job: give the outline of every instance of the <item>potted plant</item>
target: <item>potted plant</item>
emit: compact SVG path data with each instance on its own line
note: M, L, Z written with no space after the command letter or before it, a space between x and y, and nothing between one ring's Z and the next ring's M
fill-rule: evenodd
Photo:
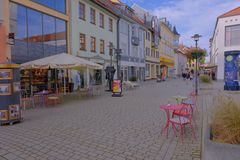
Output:
M211 125L206 129L206 133L204 141L204 159L207 160L235 160L240 159L240 105L237 101L230 97L226 96L218 96L218 97L214 99L218 101L214 103L214 110Z

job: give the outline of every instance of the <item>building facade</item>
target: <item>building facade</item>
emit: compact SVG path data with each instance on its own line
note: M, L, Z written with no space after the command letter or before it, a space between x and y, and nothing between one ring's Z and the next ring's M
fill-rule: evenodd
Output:
M149 13L149 12L139 6L135 4L132 7L140 18L144 21L144 23L147 28L145 36L145 59L146 63L145 72L145 79L147 80L152 79L156 79L160 74L160 64L159 60L160 56L160 25L159 20L157 17L150 14Z
M0 7L1 7L0 12L0 23L1 45L0 49L1 55L0 59L3 63L5 60L20 64L29 61L64 52L69 54L69 37L68 39L69 31L69 5L68 1L62 0L54 0L50 3L45 1L37 0L2 0Z
M145 29L143 21L138 18L135 13L133 9L126 5L118 1L112 1L113 6L115 13L117 13L120 19L119 20L117 28L118 28L118 42L117 48L122 50L121 51L120 63L121 69L120 67L121 73L121 78L125 81L126 81L133 78L142 81L145 79L145 39L144 37L145 33Z
M114 53L115 50L113 49L117 47L117 22L118 18L114 12L107 6L106 6L98 0L94 1L84 0L71 0L71 42L72 54L81 57L99 64L104 66L103 70L94 70L90 71L90 80L95 84L106 84L106 75L105 70L107 66L114 66L115 70L117 68L116 61L116 57ZM86 80L87 73L80 70L82 81ZM115 72L115 79L117 76L117 72Z
M239 74L239 69L240 41L240 7L238 7L218 17L217 20L213 36L211 40L211 61L210 59L211 65L215 65L217 66L216 71L216 75L217 79L221 80L226 79L227 73L225 69L225 63L229 62L232 58L230 57L237 57L233 59L237 65L237 70L233 73L236 80L240 81ZM229 58L227 58L228 53L229 54ZM238 71L237 75L234 73Z
M175 54L174 50L178 45L180 35L177 32L175 27L172 27L172 26L166 18L162 18L160 22L161 37L160 44L160 66L161 64L160 68L162 77L166 77L164 79L167 77L174 77L175 75L175 71L176 69L174 65L174 54Z
M177 76L181 76L183 72L186 72L188 67L188 62L187 58L186 53L189 48L181 44L181 46L180 44L176 50L175 48L175 53L174 57L175 56L174 58L175 70L176 68L175 72Z

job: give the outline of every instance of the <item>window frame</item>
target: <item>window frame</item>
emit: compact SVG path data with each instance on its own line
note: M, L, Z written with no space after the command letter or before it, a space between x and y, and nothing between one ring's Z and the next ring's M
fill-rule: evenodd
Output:
M96 37L91 36L90 39L90 48L91 52L96 52ZM92 41L93 40L95 41ZM92 44L92 42L93 42L93 43ZM93 45L93 46L92 47L92 45Z
M105 54L105 43L103 39L100 39L100 44L99 45L100 49L99 47L99 53L101 54Z
M104 29L104 14L103 13L99 13L99 27ZM101 18L102 18L102 19L101 20Z
M95 9L90 7L90 23L96 25L96 10ZM93 13L93 23L92 20L92 13ZM93 12L92 12L92 11L93 11Z
M84 3L80 2L79 3L79 8L78 6L79 12L79 19L84 20L85 22L86 18L86 5ZM81 12L80 8L82 4L83 8L83 17L81 17Z
M109 18L109 31L112 32L113 32L113 19L111 18Z
M80 44L79 42L80 46L79 49L85 51L86 51L86 35L82 33L80 33ZM82 49L81 44L82 44L81 41L81 36L83 36L84 43L83 44L84 47Z

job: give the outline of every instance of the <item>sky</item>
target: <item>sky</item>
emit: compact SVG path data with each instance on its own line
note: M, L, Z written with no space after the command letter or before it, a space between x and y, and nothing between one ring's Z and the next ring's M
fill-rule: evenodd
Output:
M149 11L154 15L161 17L165 17L169 20L171 24L176 26L177 30L181 35L180 39L180 43L182 43L188 46L194 46L195 42L190 37L196 33L202 36L198 43L201 48L206 48L209 52L209 40L213 35L213 33L216 22L218 16L235 8L240 6L240 0L120 0L130 6L131 6L135 3Z

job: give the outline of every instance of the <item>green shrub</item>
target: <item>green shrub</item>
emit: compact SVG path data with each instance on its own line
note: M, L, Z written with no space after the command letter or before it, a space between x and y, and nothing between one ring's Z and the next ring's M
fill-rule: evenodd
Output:
M217 97L217 103L215 103L215 110L213 115L212 128L213 140L219 142L235 144L240 144L240 103L230 97L226 97L221 96Z
M201 82L206 83L211 83L211 77L208 75L200 75L200 78Z
M135 82L136 80L137 82L137 77L134 76L130 78L129 81Z

